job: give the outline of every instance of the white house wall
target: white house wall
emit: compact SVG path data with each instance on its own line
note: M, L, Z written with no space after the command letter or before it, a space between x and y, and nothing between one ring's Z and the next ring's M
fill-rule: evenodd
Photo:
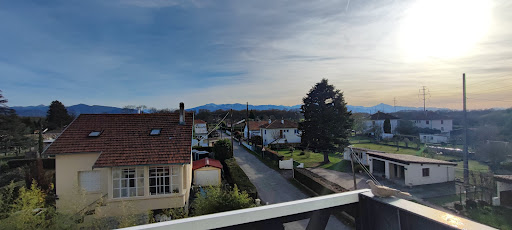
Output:
M435 129L439 130L444 133L448 133L452 131L453 129L453 122L452 120L412 120L411 121L416 127L423 128ZM427 121L428 121L428 125L427 122Z
M507 183L499 181L497 181L497 191L498 197L500 197L500 193L503 191L507 191L512 190L512 183Z
M415 164L411 163L409 165L388 160L374 157L368 155L368 162L370 167L370 171L373 175L373 166L372 162L375 160L383 161L385 166L385 177L390 179L390 163L393 164L404 166L404 172L405 184L411 186L440 183L451 181L455 181L455 167L447 165L427 164ZM429 176L424 178L422 168L430 168Z
M370 132L374 125L381 127L381 133L384 133L384 128L383 130L384 122L386 120L366 120L365 123L365 128L366 132ZM391 128L391 133L394 133L398 125L398 120L394 119L392 120L390 120ZM375 121L375 125L374 123Z
M301 139L300 134L294 131L298 129L296 128L283 128L281 129L260 129L260 133L263 139L264 145L281 143L301 143ZM283 135L284 137L278 141L273 142L275 139L272 134L274 132L280 133L280 130L288 130L288 132L283 131ZM284 141L287 140L287 142Z
M406 167L405 174L405 184L414 186L417 185L441 183L455 180L455 167L447 165L426 164L420 165L422 164L411 164ZM429 168L429 177L423 177L423 173L422 169Z

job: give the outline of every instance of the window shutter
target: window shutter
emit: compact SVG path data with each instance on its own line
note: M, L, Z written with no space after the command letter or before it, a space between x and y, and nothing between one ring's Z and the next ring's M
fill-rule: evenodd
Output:
M101 177L100 171L80 171L79 174L79 183L81 188L88 192L97 192L101 190L100 175Z

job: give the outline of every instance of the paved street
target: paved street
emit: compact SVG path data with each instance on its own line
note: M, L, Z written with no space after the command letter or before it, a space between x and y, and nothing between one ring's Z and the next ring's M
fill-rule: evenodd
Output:
M234 147L234 156L240 166L247 175L251 181L256 187L260 198L265 202L272 204L308 198L309 196L294 186L279 173L263 164L260 160L235 142ZM326 229L351 229L331 215ZM305 229L308 223L307 219L302 221L293 222L285 224L285 229Z

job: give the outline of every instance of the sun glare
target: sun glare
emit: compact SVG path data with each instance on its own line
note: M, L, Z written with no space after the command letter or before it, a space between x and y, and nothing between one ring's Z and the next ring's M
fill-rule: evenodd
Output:
M400 46L404 55L408 58L417 60L431 57L438 58L453 58L462 56L472 48L486 33L490 24L491 12L491 5L489 0L451 0L447 1L439 0L420 0L407 11L400 28Z

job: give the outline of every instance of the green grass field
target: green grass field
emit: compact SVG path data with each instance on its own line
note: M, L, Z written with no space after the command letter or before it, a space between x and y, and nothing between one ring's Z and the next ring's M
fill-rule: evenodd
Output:
M385 145L381 145L372 143L360 143L356 144L353 144L354 147L371 149L374 150L386 152L390 153L405 154L414 155L418 155L423 151L419 150L420 151L412 149L400 148L397 152L397 148L395 147Z
M315 153L311 151L305 151L306 155L301 155L299 154L303 151L299 150L294 150L292 154L289 150L282 150L278 152L279 154L283 155L286 160L292 158L296 161L304 164L305 167L317 167L319 166L323 168L328 168L338 163L342 160L342 156L338 154L329 154L329 157L330 163L326 164L322 164L323 160L323 154L321 153Z

